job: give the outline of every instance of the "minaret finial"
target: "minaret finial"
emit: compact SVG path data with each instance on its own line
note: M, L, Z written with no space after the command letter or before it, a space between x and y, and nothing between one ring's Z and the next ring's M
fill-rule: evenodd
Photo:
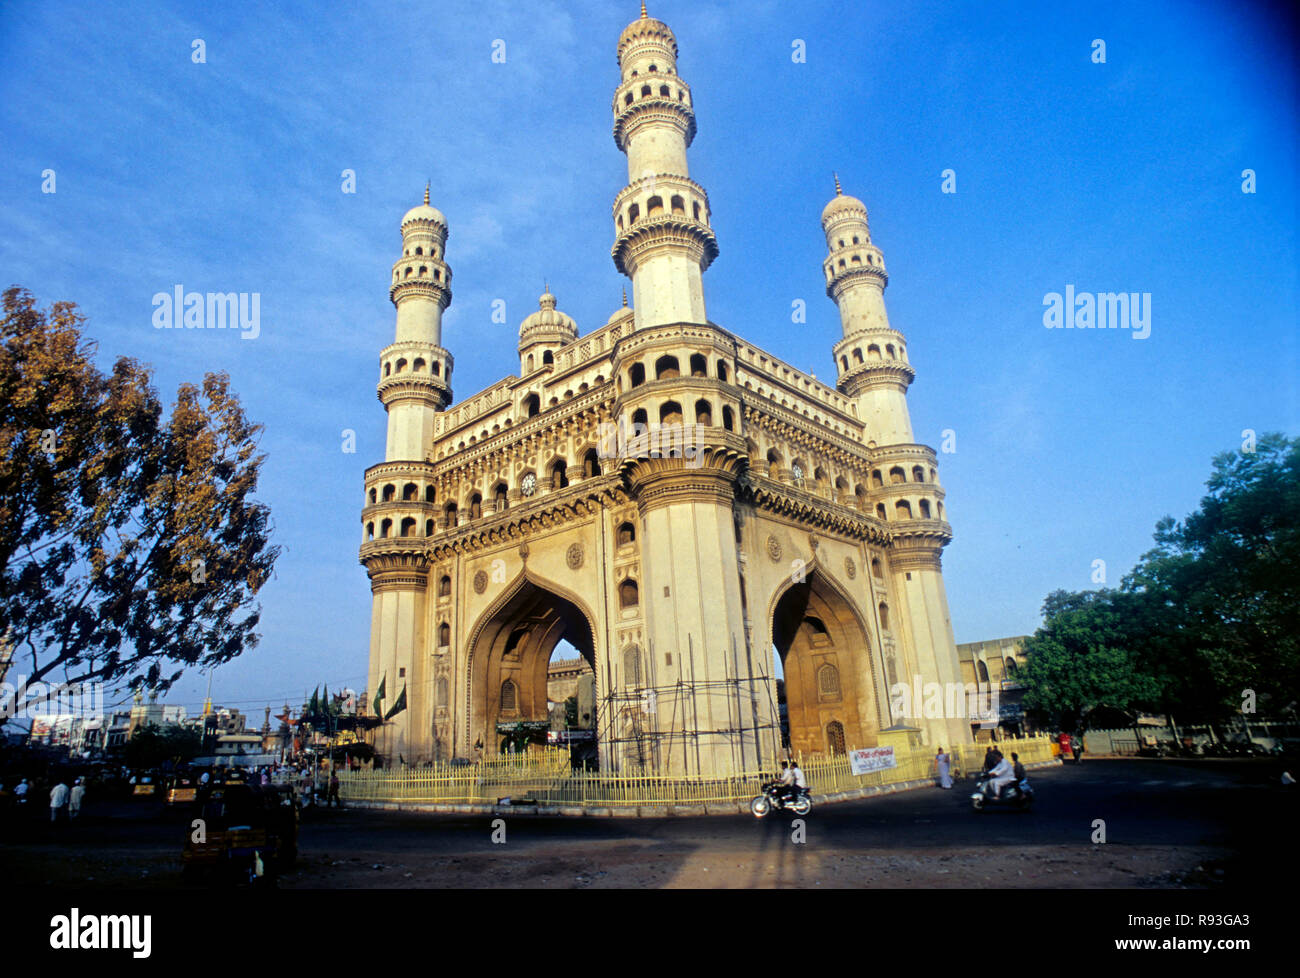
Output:
M625 309L628 306L627 299L626 287L624 286L622 290L622 304Z
M426 183L426 188L424 194L424 205L428 206L430 202L430 183L428 180Z
M640 16L644 19L648 16L644 0L642 0L641 5L641 11Z
M833 172L836 194L838 196L842 195L842 191L839 179L837 173Z

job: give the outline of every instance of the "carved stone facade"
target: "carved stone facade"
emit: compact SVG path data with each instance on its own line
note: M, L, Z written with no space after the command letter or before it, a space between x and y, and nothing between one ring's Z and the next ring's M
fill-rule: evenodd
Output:
M411 762L495 753L502 722L547 718L547 662L560 639L570 642L595 671L597 735L602 769L709 775L771 767L786 749L810 755L874 745L904 718L891 716L890 684L961 680L939 562L950 535L933 449L913 443L904 395L913 375L902 334L890 328L882 300L887 278L861 202L838 191L821 216L828 243L827 292L840 308L844 338L833 347L840 378L833 389L706 319L701 274L717 253L705 191L687 177L685 150L696 130L689 89L676 73L677 42L665 24L644 15L625 29L617 47L622 78L614 99L615 141L628 156L629 184L614 200L615 265L632 278L635 301L585 336L548 293L520 327L520 372L450 407L452 356L440 346L441 314L451 299L446 219L426 202L403 218L403 256L393 269L398 341L382 352L379 396L389 415L387 460L366 471L362 556L374 591L368 701L382 688L385 712L407 697L377 742L390 759ZM930 744L971 739L964 719L907 719ZM790 740L783 742L775 681L779 664L786 679ZM611 437L611 431L647 431L641 440Z

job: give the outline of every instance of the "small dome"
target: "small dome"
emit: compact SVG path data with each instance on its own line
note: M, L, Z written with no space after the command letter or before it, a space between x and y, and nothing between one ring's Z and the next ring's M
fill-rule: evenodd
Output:
M674 57L677 55L678 50L674 34L666 23L648 16L643 2L640 17L632 22L622 31L618 40L617 49L620 57L627 46L634 41L645 38L656 38L669 47Z
M862 201L853 196L839 193L824 207L821 217L822 225L826 224L835 217L851 215L866 220L866 208Z
M404 216L401 223L403 227L410 222L418 220L431 221L446 227L447 223L445 216L437 209L425 203L410 209Z
M539 299L539 310L526 317L521 324L520 331L521 337L530 332L564 333L568 338L576 338L577 332L576 322L569 316L556 308L556 297L547 290Z
M634 319L634 312L629 306L621 306L612 313L607 320L606 324L607 326L627 320L630 321Z

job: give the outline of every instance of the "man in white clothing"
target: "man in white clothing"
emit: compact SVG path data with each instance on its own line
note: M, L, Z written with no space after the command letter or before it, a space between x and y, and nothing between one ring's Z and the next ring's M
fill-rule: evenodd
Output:
M1000 798L1004 786L1015 781L1013 766L1003 756L989 773L991 780L990 784L995 798Z
M60 811L67 805L69 796L69 788L62 780L51 790L50 797L50 811L52 824L56 822Z
M85 792L84 779L78 777L70 792L69 797L69 819L74 820L79 816Z

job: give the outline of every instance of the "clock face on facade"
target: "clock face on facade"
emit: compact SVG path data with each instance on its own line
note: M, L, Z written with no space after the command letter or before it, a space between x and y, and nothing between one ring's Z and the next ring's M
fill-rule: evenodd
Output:
M797 481L803 478L803 473L801 468L797 463L792 466L791 472L792 478Z
M528 473L523 478L521 482L521 492L525 497L529 497L534 494L536 487L536 476L532 473Z

